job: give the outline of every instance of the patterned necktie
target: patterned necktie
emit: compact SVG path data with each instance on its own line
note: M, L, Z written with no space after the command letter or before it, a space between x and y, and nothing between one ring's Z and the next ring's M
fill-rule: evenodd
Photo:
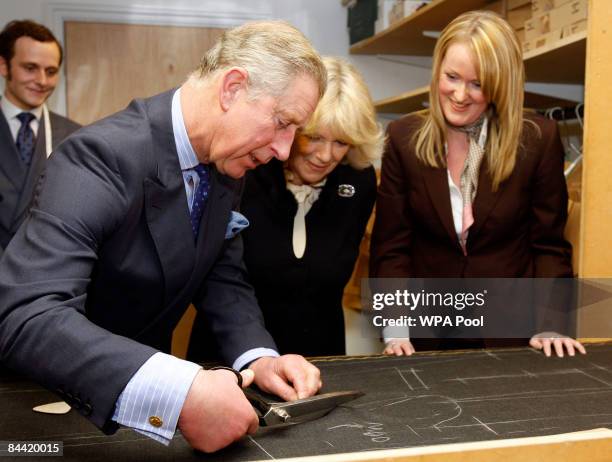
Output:
M31 121L36 117L34 115L28 112L21 112L16 116L22 124L17 133L16 146L22 160L26 165L30 165L35 147L35 138L34 133L30 125Z
M193 199L193 203L190 216L193 234L196 241L199 231L200 224L205 202L207 198L210 186L209 177L209 167L203 164L199 164L193 168L199 177L199 184L195 191Z

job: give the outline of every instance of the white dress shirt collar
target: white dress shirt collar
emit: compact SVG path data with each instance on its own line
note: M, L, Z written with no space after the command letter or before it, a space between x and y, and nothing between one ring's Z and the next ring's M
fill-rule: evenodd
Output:
M194 168L199 162L196 154L189 140L182 113L182 110L180 98L180 87L174 94L172 100L172 123L175 142L180 165L182 171Z
M21 123L17 117L17 115L23 112L31 112L36 118L29 124L36 136L38 134L38 130L43 112L43 106L40 106L31 110L23 110L15 105L4 95L0 100L0 108L4 114L12 134L14 142L16 139L18 130L21 126Z

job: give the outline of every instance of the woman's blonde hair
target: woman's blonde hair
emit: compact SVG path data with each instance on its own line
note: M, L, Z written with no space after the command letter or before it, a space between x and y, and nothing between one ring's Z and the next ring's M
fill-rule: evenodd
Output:
M521 49L515 33L509 24L497 14L487 11L470 11L459 16L446 26L438 40L434 50L432 75L429 100L430 104L429 110L424 112L424 122L415 135L417 157L426 164L433 167L445 166L445 135L447 128L439 98L439 82L442 62L450 46L459 43L468 46L472 52L475 60L475 66L483 93L488 103L489 129L486 147L486 162L492 178L493 190L497 190L501 182L510 176L514 168L523 128L524 68Z
M376 112L368 89L359 73L351 64L344 60L334 57L324 57L323 61L327 72L327 88L315 111L307 124L300 133L306 135L316 135L319 129L324 128L330 131L334 138L349 144L350 148L345 159L348 164L357 169L364 169L381 157L384 143L384 133L376 118Z

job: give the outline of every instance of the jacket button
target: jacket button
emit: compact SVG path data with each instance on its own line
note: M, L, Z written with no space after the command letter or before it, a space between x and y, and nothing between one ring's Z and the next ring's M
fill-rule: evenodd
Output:
M92 414L93 410L93 408L90 403L85 403L82 408L81 410L81 414L85 416L89 416Z
M157 416L150 416L149 419L149 423L153 426L157 428L161 427L163 424L163 422L161 418Z

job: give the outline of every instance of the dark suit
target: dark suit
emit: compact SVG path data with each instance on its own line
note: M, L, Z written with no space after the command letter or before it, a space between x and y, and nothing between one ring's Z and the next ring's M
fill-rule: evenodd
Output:
M42 193L35 197L31 215L17 233L0 264L0 358L10 366L19 368L62 396L107 432L117 427L111 420L117 397L140 366L159 349L168 352L172 331L191 301L205 314L208 323L221 340L221 355L229 364L250 348L275 346L266 330L251 287L245 282L241 238L223 239L232 209L238 205L241 183L211 170L211 187L196 245L193 238L183 179L173 137L171 113L172 91L148 99L133 101L127 109L79 131L65 141L51 157Z
M295 258L292 245L293 225L297 204L291 192L287 189L281 162L273 159L270 163L248 173L240 211L250 220L250 225L243 233L245 248L245 263L268 329L282 353L297 353L308 356L345 354L344 321L342 307L343 290L350 277L359 252L359 245L374 204L376 193L376 180L374 169L356 170L347 165L339 165L329 175L319 197L306 216L307 241L304 256L300 259ZM355 186L355 195L351 197L338 196L338 187L341 183ZM202 328L196 323L195 334ZM189 353L195 355L195 347Z
M371 245L370 278L545 278L572 277L571 246L564 238L564 229L567 217L567 193L563 170L563 151L556 123L536 115L527 116L539 127L539 134L533 125L527 124L513 172L494 193L485 158L481 166L477 193L473 205L474 224L470 227L467 242L467 255L463 254L453 223L447 169L426 166L416 158L413 137L421 122L418 115L409 115L390 124L388 128L389 139L383 159L380 185L377 200L377 211Z
M36 184L47 160L45 149L46 144L44 119L40 121L37 139L32 161L29 167L21 161L7 121L2 110L0 110L0 256L26 216ZM51 124L53 150L65 138L81 126L74 122L53 112L49 112Z

